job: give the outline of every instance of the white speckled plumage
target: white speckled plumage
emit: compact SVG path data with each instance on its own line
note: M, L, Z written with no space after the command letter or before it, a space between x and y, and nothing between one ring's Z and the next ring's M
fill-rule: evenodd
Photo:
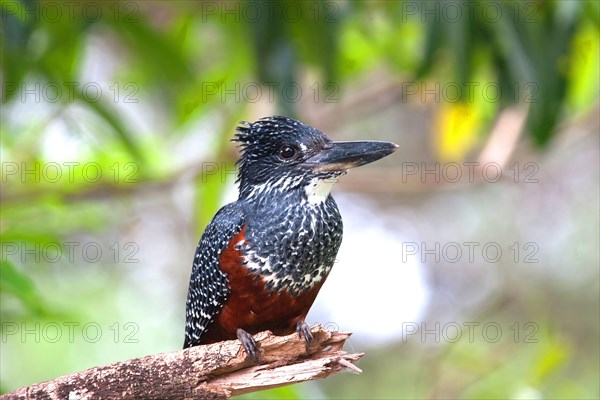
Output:
M338 177L345 174L346 167L359 166L391 153L397 147L390 143L360 142L358 147L347 147L359 142L333 142L319 130L287 117L269 117L250 123L241 123L234 140L240 144L242 152L238 164L239 199L221 208L202 235L195 254L187 300L186 319L185 348L201 343L203 335L211 332L211 325L230 296L241 298L238 291L233 293L227 275L221 269L221 254L231 245L236 250L228 254L229 259L240 260L239 267L251 282L263 282L259 290L270 300L274 294L285 293L286 299L296 299L307 293L312 296L297 315L304 316L333 265L342 240L343 227L340 212L330 192ZM234 243L229 243L243 230L245 238ZM260 320L260 326L271 323L276 325L283 322ZM232 271L238 271L235 260ZM329 156L329 164L322 159ZM286 300L292 304L297 300Z

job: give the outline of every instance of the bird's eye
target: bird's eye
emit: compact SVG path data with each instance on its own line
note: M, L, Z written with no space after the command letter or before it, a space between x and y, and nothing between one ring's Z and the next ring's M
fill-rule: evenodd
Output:
M298 152L296 148L292 146L288 145L283 145L279 150L278 154L281 158L285 159L289 159L294 158L297 154Z

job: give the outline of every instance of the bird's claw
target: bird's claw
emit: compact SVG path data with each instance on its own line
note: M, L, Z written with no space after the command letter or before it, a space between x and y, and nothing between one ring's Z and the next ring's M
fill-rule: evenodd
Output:
M314 338L311 332L311 329L309 325L304 321L299 321L296 326L296 332L299 334L300 338L304 338L307 350L309 349L310 345L314 340Z
M240 341L246 352L247 356L251 357L256 364L259 364L258 349L256 342L252 336L252 335L242 329L237 329L236 333L237 337Z

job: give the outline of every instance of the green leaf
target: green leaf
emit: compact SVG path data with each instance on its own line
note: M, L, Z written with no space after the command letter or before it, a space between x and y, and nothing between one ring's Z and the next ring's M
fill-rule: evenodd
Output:
M35 315L40 315L44 313L44 307L36 288L35 287L32 280L26 275L15 268L11 262L7 260L2 260L0 263L0 292L12 294L24 304L29 312ZM1 257L6 258L5 253ZM6 250L3 245L3 251Z

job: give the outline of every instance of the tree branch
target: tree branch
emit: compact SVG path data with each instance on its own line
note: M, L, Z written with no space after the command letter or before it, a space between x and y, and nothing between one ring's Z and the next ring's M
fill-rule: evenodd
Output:
M352 364L364 354L350 354L343 351L343 346L350 333L331 332L317 325L311 329L315 340L307 351L304 340L296 334L279 337L267 331L254 335L259 348L261 364L256 365L248 359L238 340L234 340L196 347L175 352L161 353L89 369L60 377L53 380L18 389L8 394L0 396L0 400L33 399L87 400L106 399L227 399L231 396L325 377L347 369L358 373L362 371Z

